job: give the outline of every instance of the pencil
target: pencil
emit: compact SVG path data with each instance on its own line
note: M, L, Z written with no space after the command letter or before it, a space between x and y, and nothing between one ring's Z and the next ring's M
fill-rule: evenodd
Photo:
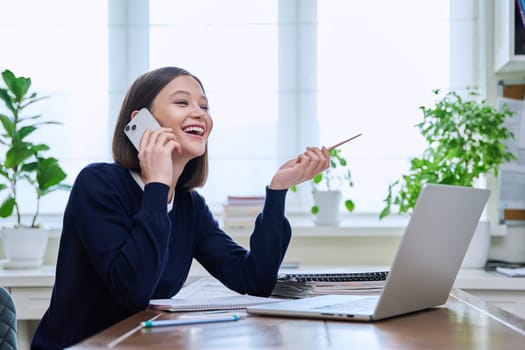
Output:
M188 319L180 320L182 319L166 320L157 320L141 322L141 326L145 328L149 328L163 326L168 326L187 325L205 323L223 322L232 321L236 321L241 318L237 315L231 315L226 317L213 317L194 319Z
M360 133L358 134L353 136L332 146L328 148L328 151L330 151L352 140L362 135L362 133Z

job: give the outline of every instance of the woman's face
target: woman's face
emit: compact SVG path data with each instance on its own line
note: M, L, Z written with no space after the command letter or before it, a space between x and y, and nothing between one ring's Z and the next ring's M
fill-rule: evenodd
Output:
M212 128L213 124L208 108L208 102L199 83L193 77L184 75L176 78L163 88L155 98L152 104L151 111L161 125L172 129L177 142L181 144L182 150L181 156L186 156L191 159L200 156L204 154L207 141Z

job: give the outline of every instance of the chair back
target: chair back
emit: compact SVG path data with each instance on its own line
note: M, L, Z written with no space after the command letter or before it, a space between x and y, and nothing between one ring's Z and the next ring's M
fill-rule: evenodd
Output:
M8 291L4 288L0 286L0 349L5 350L17 349L17 338L16 331L17 333L16 310L15 305L11 296Z

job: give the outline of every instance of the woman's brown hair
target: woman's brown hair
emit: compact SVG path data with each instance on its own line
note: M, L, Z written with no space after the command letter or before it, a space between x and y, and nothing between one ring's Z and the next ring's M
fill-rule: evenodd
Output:
M138 77L129 88L122 104L114 131L112 147L113 159L127 169L140 172L140 166L138 158L138 152L124 133L124 128L131 119L131 113L145 107L151 110L151 105L154 99L161 90L174 79L180 76L190 76L197 81L205 94L204 87L199 79L184 69L176 67L163 67L148 72ZM208 173L208 151L207 144L203 155L189 161L185 167L176 185L177 189L193 190L196 187L201 187L205 184Z

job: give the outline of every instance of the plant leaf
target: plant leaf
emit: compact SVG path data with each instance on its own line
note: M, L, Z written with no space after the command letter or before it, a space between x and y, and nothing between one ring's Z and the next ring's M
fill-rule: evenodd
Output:
M15 203L15 199L11 196L8 196L4 201L0 207L0 217L8 217L12 214Z
M27 126L20 128L20 130L18 132L18 136L20 140L24 140L23 139L37 129L36 128L35 126Z
M0 115L0 121L8 136L12 138L15 133L15 125L12 120L8 116L1 114Z
M15 113L14 101L13 100L6 89L2 88L0 88L0 99L2 99L9 110L13 113Z
M27 159L34 155L33 151L23 145L15 145L6 152L5 166L11 169L15 169Z
M17 102L22 101L25 95L26 95L31 84L31 79L23 77L17 77L9 70L5 70L2 74L5 83L9 90L13 93L15 97Z
M316 174L312 180L314 184L317 184L321 182L323 178L323 174L321 173L317 173L319 174Z
M67 191L71 190L72 186L71 185L63 184L58 184L54 186L51 186L48 188L44 190L42 190L38 189L39 196L42 197L50 193L54 192L58 190L63 190Z
M61 168L58 164L58 160L55 158L49 157L51 158L39 158L38 163L37 175L38 189L41 191L45 191L52 186L56 185L66 178L66 174Z
M354 202L351 200L345 200L345 205L346 209L350 212L352 212L355 208Z

